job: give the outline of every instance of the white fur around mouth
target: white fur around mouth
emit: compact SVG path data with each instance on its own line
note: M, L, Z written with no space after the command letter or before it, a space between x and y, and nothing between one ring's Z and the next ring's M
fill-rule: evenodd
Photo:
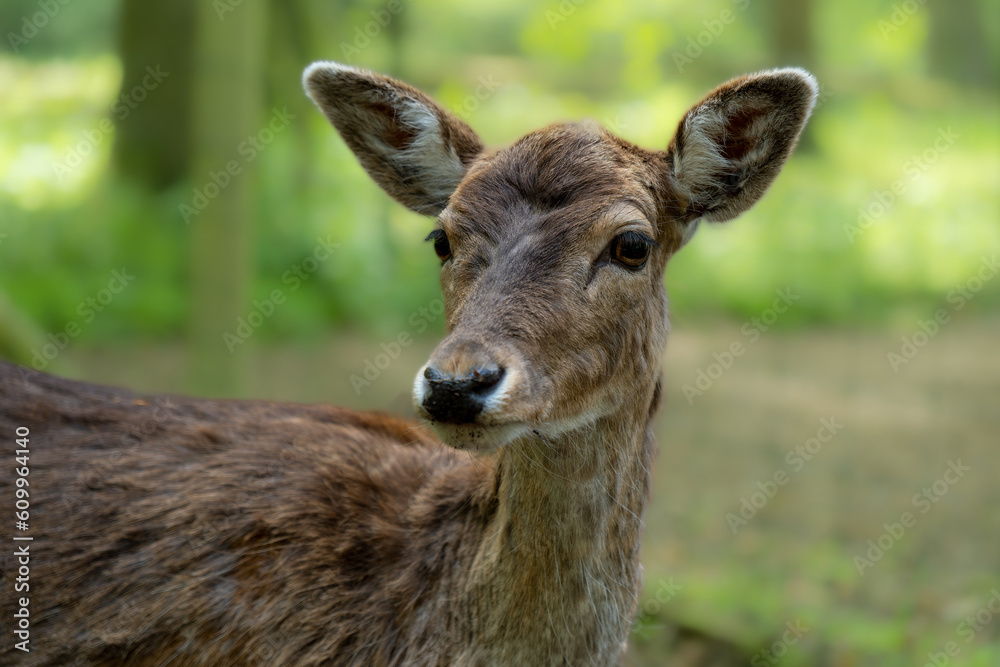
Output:
M438 422L431 422L431 426L443 443L456 449L478 453L484 453L496 450L516 439L529 433L533 430L528 424L521 422L493 425L465 424L450 424Z
M495 450L531 430L529 426L520 422L501 424L452 424L433 421L423 409L422 404L431 389L424 375L425 366L417 373L414 385L414 402L417 413L429 422L437 435L443 443L456 449L478 453L483 453ZM493 400L492 405L488 404L485 414L498 407L497 402Z

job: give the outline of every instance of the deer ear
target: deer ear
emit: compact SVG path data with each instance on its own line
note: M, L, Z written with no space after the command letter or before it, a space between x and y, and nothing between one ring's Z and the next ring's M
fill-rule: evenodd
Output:
M818 88L814 76L803 70L790 68L757 73L732 80L717 88L685 114L668 149L674 186L680 199L687 202L685 241L692 234L699 219L719 222L731 219L750 208L762 195L775 178L795 145L815 102Z
M368 173L388 194L410 209L423 214L435 215L444 209L470 163L483 149L482 143L474 131L415 88L385 76L332 62L316 62L305 70L303 81L308 95L331 122Z

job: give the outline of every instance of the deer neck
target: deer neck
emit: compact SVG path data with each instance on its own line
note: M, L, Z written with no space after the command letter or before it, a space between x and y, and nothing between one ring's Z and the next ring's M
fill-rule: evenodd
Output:
M534 437L512 443L499 454L496 471L497 511L474 562L470 578L472 598L487 602L479 610L477 628L486 633L497 648L495 658L504 664L516 664L521 654L537 656L540 648L546 646L553 658L569 658L570 664L602 663L620 652L635 608L639 581L639 544L643 512L648 496L650 466L655 444L648 424L650 410L646 407L635 414L620 414L600 420L591 426L553 438Z

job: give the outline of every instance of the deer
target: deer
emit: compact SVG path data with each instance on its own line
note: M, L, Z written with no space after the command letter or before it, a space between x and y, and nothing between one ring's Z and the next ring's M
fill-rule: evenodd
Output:
M740 76L718 87L685 113L666 149L643 149L592 122L557 123L490 150L466 123L411 85L361 68L322 61L304 70L304 89L374 181L402 206L436 219L427 238L439 260L447 333L416 376L412 394L419 421L322 405L148 395L54 376L0 362L0 432L5 448L30 451L23 488L9 460L0 473L5 504L22 488L30 494L30 541L7 542L3 571L4 664L39 665L614 665L621 660L641 592L640 542L656 447L652 425L663 393L661 368L668 327L664 267L703 223L729 221L759 201L792 151L817 99L817 83L809 72L789 67ZM13 595L19 559L29 560L30 580Z

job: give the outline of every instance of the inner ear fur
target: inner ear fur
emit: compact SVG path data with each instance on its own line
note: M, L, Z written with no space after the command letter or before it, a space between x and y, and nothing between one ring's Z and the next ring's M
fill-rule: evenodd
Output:
M373 180L395 199L412 210L426 215L436 215L443 210L469 165L482 150L482 142L473 130L414 87L386 76L333 62L317 62L305 70L303 81L308 95L331 122Z
M671 159L673 185L682 201L686 201L688 223L700 219L719 222L734 218L756 203L776 177L794 147L815 103L818 87L813 76L804 70L789 68L757 73L734 79L715 89L684 116L667 151Z

